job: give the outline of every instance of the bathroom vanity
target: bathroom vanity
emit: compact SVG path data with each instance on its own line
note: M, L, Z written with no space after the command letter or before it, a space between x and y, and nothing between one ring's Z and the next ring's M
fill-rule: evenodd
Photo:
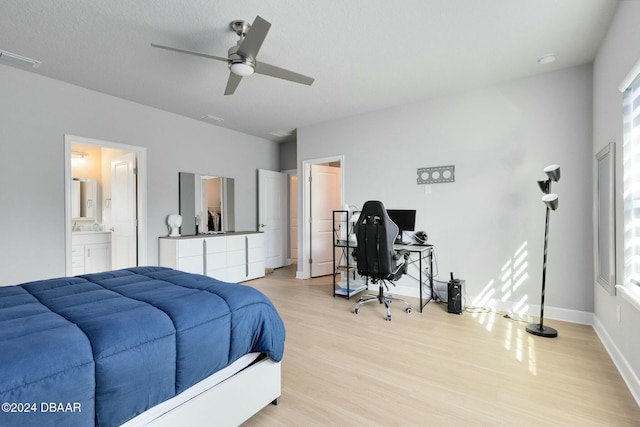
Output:
M72 233L72 275L77 275L101 272L111 270L111 232L83 231L76 231Z

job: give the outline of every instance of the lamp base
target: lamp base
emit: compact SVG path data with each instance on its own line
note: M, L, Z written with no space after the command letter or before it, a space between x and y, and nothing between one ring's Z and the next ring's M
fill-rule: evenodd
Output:
M526 331L532 334L539 336L553 338L558 336L558 331L553 328L546 326L540 328L540 324L531 323L526 326Z

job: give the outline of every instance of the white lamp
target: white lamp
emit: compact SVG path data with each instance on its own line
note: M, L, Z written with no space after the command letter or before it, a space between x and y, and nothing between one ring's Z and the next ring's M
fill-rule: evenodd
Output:
M235 74L242 77L250 76L254 73L254 69L252 65L246 61L242 60L238 60L240 61L235 61L231 63L230 67L230 71Z
M182 217L178 214L170 214L167 219L167 223L170 228L171 231L169 235L171 237L175 237L180 236L179 229L182 224Z

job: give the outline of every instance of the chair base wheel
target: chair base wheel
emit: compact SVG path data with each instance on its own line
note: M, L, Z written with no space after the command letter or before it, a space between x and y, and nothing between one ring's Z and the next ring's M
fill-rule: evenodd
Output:
M359 313L359 309L357 308L355 309L354 310L354 314L358 315Z
M407 307L405 310L406 313L411 313L412 310L411 307Z

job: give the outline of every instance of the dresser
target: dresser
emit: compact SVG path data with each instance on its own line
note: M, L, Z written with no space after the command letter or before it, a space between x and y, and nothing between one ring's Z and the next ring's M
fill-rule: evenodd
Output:
M264 234L260 232L229 232L224 234L170 237L159 237L159 265L187 272L206 275L222 281L233 282L240 282L265 276Z

